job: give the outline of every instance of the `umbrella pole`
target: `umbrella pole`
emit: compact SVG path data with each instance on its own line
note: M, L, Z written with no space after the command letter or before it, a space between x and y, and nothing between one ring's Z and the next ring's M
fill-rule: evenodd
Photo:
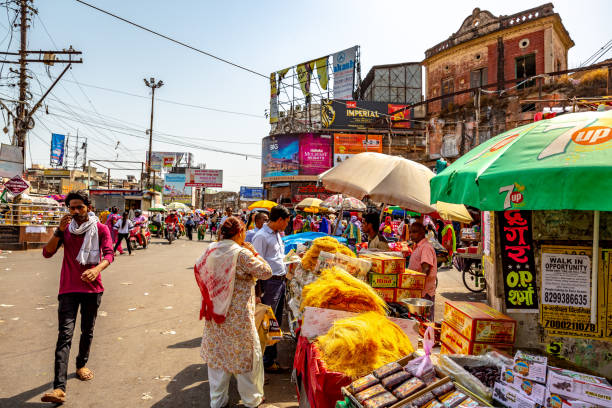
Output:
M340 213L337 217L337 218L333 231L332 235L336 236L335 235L340 222L341 222L343 215L343 196L341 193L340 197L341 201Z
M591 280L591 324L597 324L598 295L598 290L599 250L600 216L600 211L594 211L593 250L593 256Z

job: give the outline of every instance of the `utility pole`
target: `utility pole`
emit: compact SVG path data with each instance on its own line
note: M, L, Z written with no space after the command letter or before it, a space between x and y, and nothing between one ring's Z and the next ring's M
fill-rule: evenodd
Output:
M149 149L148 154L147 177L147 183L150 188L155 188L151 185L152 157L153 124L154 112L154 101L155 89L162 87L164 83L161 80L156 83L155 78L151 77L150 80L144 79L145 85L152 89L151 110L150 124L149 135Z
M26 108L27 88L28 86L26 68L27 70L26 56L27 40L28 0L20 0L20 39L19 62L20 67L19 82L19 91L20 89L19 99L20 103L17 107L17 119L15 123L15 133L17 145L23 148L22 152L25 166L26 148L25 140L26 136L26 125L25 120L27 112Z

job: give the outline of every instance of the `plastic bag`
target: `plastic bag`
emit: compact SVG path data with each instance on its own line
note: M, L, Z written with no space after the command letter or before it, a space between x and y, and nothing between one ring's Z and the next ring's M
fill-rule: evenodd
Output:
M506 365L513 365L513 360L495 351L491 351L483 355L478 356L464 355L441 355L439 362L439 368L449 376L477 395L488 401L492 401L492 389L486 386L479 380L463 368L465 366L498 366L501 370Z
M434 335L435 336L434 330L432 327L428 327L424 334L423 343L423 347L425 354L412 360L406 365L405 370L414 376L420 379L428 385L435 381L436 375L435 369L430 356L435 343Z
M320 251L315 272L319 274L321 270L331 268L335 266L343 269L353 276L357 278L365 281L367 273L371 270L372 262L366 259L355 258L339 253L332 253Z

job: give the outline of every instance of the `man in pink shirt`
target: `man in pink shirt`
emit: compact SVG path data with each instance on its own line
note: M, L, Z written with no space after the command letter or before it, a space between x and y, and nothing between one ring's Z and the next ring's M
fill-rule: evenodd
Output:
M437 272L437 260L435 250L427 238L425 238L426 230L423 224L419 222L415 222L410 227L410 238L415 244L409 263L409 269L424 273L426 276L424 288L422 291L422 298L430 300L435 303L436 282ZM434 307L432 306L430 313L429 320L434 322Z
M78 309L81 308L81 332L78 355L76 361L76 377L83 381L91 380L94 376L92 371L85 367L88 360L95 322L104 289L101 281L100 272L108 267L114 259L110 232L106 226L100 223L97 217L92 212L88 214L89 198L84 191L70 192L65 199L66 206L70 209L70 214L63 217L53 236L43 249L43 257L48 258L54 255L63 243L64 250L58 299L59 334L55 352L55 363L53 392L43 394L42 402L65 403L65 395L68 361Z

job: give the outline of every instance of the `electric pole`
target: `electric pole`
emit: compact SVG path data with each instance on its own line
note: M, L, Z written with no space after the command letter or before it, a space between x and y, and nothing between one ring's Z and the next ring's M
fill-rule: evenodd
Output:
M149 139L148 161L147 172L147 183L150 188L155 188L151 185L152 157L153 123L154 113L154 101L155 89L162 87L164 83L161 80L156 83L155 78L151 77L150 80L144 79L145 85L152 89L151 112L150 120Z

